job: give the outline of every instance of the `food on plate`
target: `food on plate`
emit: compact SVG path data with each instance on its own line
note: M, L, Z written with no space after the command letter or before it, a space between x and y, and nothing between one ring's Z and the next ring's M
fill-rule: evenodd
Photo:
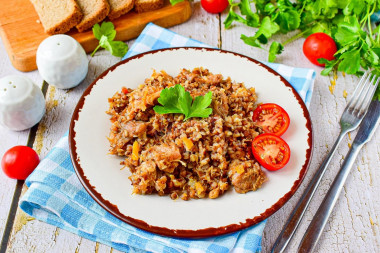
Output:
M130 169L132 175L129 177L133 186L133 193L140 194L149 194L170 195L172 199L180 198L185 200L203 198L217 198L232 186L238 194L258 190L267 178L254 158L251 151L251 141L259 134L257 128L252 119L252 113L256 106L256 94L254 88L246 88L243 83L234 82L229 78L224 79L221 74L212 74L207 69L197 68L191 71L184 69L176 76L172 77L164 71L156 72L137 88L133 90L124 88L109 99L110 107L108 111L112 124L108 138L110 143L110 154L126 157L122 164ZM204 97L211 92L212 96L211 108L213 113L206 118L192 117L185 120L185 115L181 113L172 113L162 114L155 112L154 107L160 106L159 101L160 95L164 89L173 87L179 83L191 96L192 105L197 102L194 98L200 96ZM202 110L206 110L208 101L206 97Z
M110 5L110 13L109 11L108 18L111 20L113 20L119 17L124 14L128 13L134 6L134 0L108 0Z
M110 10L110 6L107 0L77 0L77 4L78 3L83 14L83 17L79 24L75 26L77 28L79 32L82 32L93 27L96 23L100 22L109 14Z
M0 79L0 124L11 130L18 131L25 130L32 127L40 121L45 112L45 100L41 90L38 86L33 83L34 82L25 76L17 75L9 75Z
M1 162L1 166L5 174L9 177L15 179L24 180L32 173L39 163L39 157L37 153L31 148L27 146L15 146L5 152L2 158Z
M30 0L34 6L46 33L50 35L57 34L65 33L69 31L73 27L77 25L81 20L83 16L82 12L80 8L75 0L63 0L59 1L43 0Z
M228 6L229 5L229 1L227 0L201 0L201 4L203 8L204 9L208 12L210 13L214 13L214 14L223 12Z
M151 11L162 8L164 4L164 0L135 0L135 10L139 13L144 12Z
M285 166L288 162L290 158L290 149L287 143L283 139L278 136L274 134L269 133L265 133L257 136L252 142L252 152L256 160L265 168L271 171L279 170Z
M337 47L335 41L328 35L324 33L314 33L307 37L303 45L303 50L304 54L309 60L311 62L316 65L324 67L325 65L324 63L320 63L319 64L318 59L322 58L327 60L330 61L334 59L334 55L337 51Z
M62 89L68 89L76 86L83 81L87 74L88 68L88 58L83 48L75 39L70 36L62 34L51 36L42 41L37 50L36 57L36 61L39 72L42 78L50 84Z
M270 103L262 104L257 107L253 113L253 120L258 127L260 127L261 131L265 133L272 133L280 137L289 127L290 121L288 114L282 107L276 104Z

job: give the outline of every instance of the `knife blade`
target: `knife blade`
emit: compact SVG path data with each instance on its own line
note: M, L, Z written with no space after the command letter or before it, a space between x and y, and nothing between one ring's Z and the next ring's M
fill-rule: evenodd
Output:
M377 100L375 101L376 100L372 101L369 107L367 114L363 120L353 143L353 145L363 145L369 141L372 137L376 130L376 129L380 123L380 101Z
M339 196L345 182L360 150L363 146L366 143L371 139L380 123L380 102L373 100L370 105L368 111L359 128L358 132L352 145L341 167L330 188L309 226L302 240L298 249L298 252L303 252L308 253L314 250L327 222L336 202L337 202Z

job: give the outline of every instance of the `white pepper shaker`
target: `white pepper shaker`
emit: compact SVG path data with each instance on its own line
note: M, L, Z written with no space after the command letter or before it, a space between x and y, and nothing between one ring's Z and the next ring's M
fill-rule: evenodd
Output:
M37 67L42 78L48 83L62 89L68 89L76 86L83 81L87 74L88 70L88 61L86 53L80 44L73 38L70 36L61 34L57 35L51 36L42 41L38 48L36 56Z
M0 124L11 130L18 131L24 130L30 128L39 122L43 116L46 110L44 97L40 88L33 83L33 81L26 77L18 75L10 75L0 79Z

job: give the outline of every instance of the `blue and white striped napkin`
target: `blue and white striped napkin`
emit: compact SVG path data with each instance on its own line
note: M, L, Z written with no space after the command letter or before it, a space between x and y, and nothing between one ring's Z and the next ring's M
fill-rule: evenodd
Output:
M260 252L262 235L265 225L265 221L250 228L227 235L196 240L186 239L179 239L161 236L138 229L119 220L106 211L94 201L81 185L74 171L69 154L68 139L67 133L41 162L34 172L27 178L26 183L29 188L20 201L20 208L30 215L40 220L69 231L85 238L103 243L121 251L130 252L203 252L214 253L233 252L237 253ZM130 49L125 58L146 51L163 48L185 46L208 46L200 42L184 37L153 24L148 24L142 33ZM315 72L310 69L294 68L278 64L267 64L285 77L295 88L308 105L311 98L315 76Z

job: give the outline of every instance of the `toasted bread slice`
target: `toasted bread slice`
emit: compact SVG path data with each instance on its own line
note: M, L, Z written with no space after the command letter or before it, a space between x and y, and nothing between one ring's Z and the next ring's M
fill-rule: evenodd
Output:
M35 9L38 14L45 31L49 35L66 33L73 27L79 23L83 16L79 6L78 5L75 0L30 0L34 6Z
M81 21L76 27L80 33L90 28L97 23L101 22L108 14L110 10L110 7L107 1L108 0L77 0L78 3L84 15Z
M164 0L135 0L135 9L138 13L150 11L158 9L163 7L164 3Z
M134 4L134 0L109 0L110 7L110 11L108 15L109 20L113 20L128 12L133 8Z

